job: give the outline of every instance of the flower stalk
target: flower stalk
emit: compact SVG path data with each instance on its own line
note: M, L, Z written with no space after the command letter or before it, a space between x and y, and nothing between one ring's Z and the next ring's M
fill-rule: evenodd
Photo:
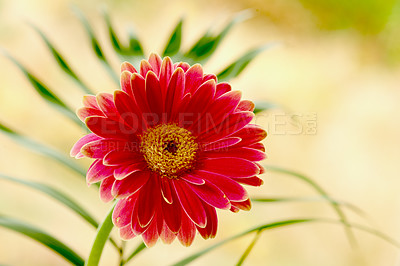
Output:
M108 239L111 232L114 226L112 220L112 215L115 205L116 204L114 204L107 215L104 221L102 222L98 228L97 233L95 238L88 258L86 262L85 261L85 266L97 266L99 263L105 244Z

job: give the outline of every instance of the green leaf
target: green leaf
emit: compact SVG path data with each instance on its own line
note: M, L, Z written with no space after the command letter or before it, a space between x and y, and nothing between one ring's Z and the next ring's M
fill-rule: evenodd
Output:
M175 266L181 266L186 265L203 255L231 241L252 233L254 232L268 230L280 227L296 224L319 221L318 219L294 219L292 220L287 220L270 223L266 224L250 229L247 230L243 232L232 236L215 244L208 247L185 258L176 263L172 264Z
M144 57L144 53L140 42L134 33L132 29L128 32L129 37L129 41L127 46L123 45L116 33L113 26L112 27L111 19L105 7L102 11L103 15L108 31L110 39L111 44L115 51L117 53L124 58L125 61L130 61L130 57L138 58L142 59Z
M248 52L232 63L218 74L217 76L219 81L227 81L240 75L240 74L255 57L260 53L268 48L272 47L274 45L266 45L252 50Z
M288 175L294 177L295 177L307 183L316 190L319 194L327 199L334 210L337 214L340 219L340 220L345 226L345 230L349 240L350 244L354 247L357 245L356 241L346 216L342 210L340 205L330 197L326 191L310 178L306 176L299 173L282 168L274 166L265 166L268 170Z
M47 185L35 182L20 179L8 176L0 173L0 179L6 180L26 186L41 192L51 197L67 207L73 211L96 228L98 227L98 224L92 216L84 209L73 200L63 193Z
M254 111L252 111L256 114L260 113L260 112L279 107L277 104L271 102L261 101L254 101L255 107Z
M33 226L19 220L4 216L5 215L0 215L0 226L1 226L14 231L25 235L37 241L46 246L63 257L74 265L84 265L84 260L76 253L70 248L55 238L43 231Z
M83 177L86 178L86 171L75 162L71 158L66 156L58 151L50 147L46 146L18 133L6 126L0 122L0 132L5 134L13 140L19 144L35 152L46 156L61 163L79 174Z
M138 245L138 246L131 254L127 259L123 261L122 265L127 263L128 262L132 259L143 250L146 249L146 245L143 242Z
M102 63L102 64L113 80L118 84L119 84L119 78L116 73L112 68L107 59L102 49L98 40L95 35L93 30L85 15L83 13L78 7L72 5L72 9L77 18L78 18L85 29L91 43L92 49L97 57Z
M17 66L23 73L39 95L46 101L69 118L76 123L81 127L82 126L81 122L73 111L51 90L41 81L24 67L22 64L7 52L1 48L0 52Z
M241 257L236 265L239 266L241 266L246 258L247 258L249 254L258 240L260 236L262 231L260 229L255 235L254 239L253 240L249 245Z
M206 248L199 251L183 259L178 262L173 264L173 266L181 266L186 265L209 252L229 242L255 232L262 233L263 231L296 224L306 223L313 222L317 222L333 224L344 224L344 222L331 219L317 218L308 218L304 219L292 219L269 223L246 230L238 234L232 236ZM348 224L350 227L369 233L382 239L400 249L400 243L397 241L379 231L372 229L368 227L356 224Z
M238 13L223 29L220 33L215 36L212 35L209 30L195 43L191 49L184 54L184 58L188 59L189 63L204 63L208 60L218 47L229 31L237 24L251 17L252 16L252 12L248 10L243 11Z
M84 93L93 94L93 93L84 83L71 68L69 65L60 53L49 40L45 34L36 26L34 24L30 23L29 25L38 33L45 43L52 54L54 58L57 62L60 68L70 77L80 86Z
M111 232L113 228L112 215L115 205L115 203L110 210L108 214L102 223L98 228L90 253L88 259L85 264L85 266L97 266L99 263L102 252Z
M180 19L180 20L173 31L165 48L163 54L163 56L172 56L178 53L181 45L182 33L182 29L183 19Z

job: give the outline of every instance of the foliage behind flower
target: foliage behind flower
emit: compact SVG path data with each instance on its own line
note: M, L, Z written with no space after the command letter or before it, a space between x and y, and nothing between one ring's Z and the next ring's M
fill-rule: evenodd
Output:
M215 208L226 209L236 212L240 210L249 210L251 206L247 192L240 184L259 186L264 182L256 176L264 171L262 166L256 162L265 159L264 146L260 141L266 137L266 133L262 128L250 123L254 116L254 104L247 100L241 100L241 92L231 90L229 83L218 83L215 75L203 73L202 67L198 64L190 66L186 63L173 63L168 56L162 60L157 54L151 54L148 61L142 60L139 73L132 65L126 62L121 67L121 90L115 91L114 95L101 93L96 96L84 96L84 107L78 110L78 115L92 132L79 140L71 150L71 155L80 158L84 156L95 159L88 171L86 180L89 184L101 181L100 190L101 197L105 202L115 198L119 199L113 214L113 222L120 230L120 234L123 239L129 239L141 234L147 246L155 244L159 236L165 243L170 243L177 237L183 245L189 246L194 240L196 229L204 239L215 237L217 230L217 216Z

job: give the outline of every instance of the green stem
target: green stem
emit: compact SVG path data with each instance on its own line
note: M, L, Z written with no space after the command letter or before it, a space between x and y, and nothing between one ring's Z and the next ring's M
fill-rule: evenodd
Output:
M97 266L99 263L102 252L106 242L108 239L111 232L113 228L112 218L112 214L115 206L114 204L113 206L109 212L105 219L102 223L98 228L96 236L94 241L92 247L89 257L85 264L85 266Z

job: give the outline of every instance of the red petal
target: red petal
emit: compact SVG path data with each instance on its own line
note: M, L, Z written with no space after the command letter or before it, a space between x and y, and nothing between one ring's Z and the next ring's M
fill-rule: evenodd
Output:
M184 175L180 177L181 179L186 181L192 184L198 185L202 185L206 183L205 182L202 178L195 176L194 176L190 174L185 174L187 175Z
M113 176L110 176L110 177L103 179L101 183L99 191L100 193L100 197L103 202L108 202L114 199L111 193L111 191L113 184L115 180Z
M175 190L171 190L172 201L171 205L164 200L161 201L161 208L165 221L169 228L172 232L177 233L179 230L181 226L181 218L182 210L181 206L178 201L177 194L176 196Z
M255 149L260 151L265 152L265 147L263 143L259 142L257 143L256 143L248 145L248 149L249 148Z
M103 159L103 164L106 165L111 166L122 165L126 164L131 163L133 164L138 162L143 161L143 156L142 154L137 152L121 151L117 151L113 150L106 154Z
M118 111L122 120L133 129L133 134L140 134L142 130L143 124L142 114L135 102L129 95L122 91L117 91L114 92L114 94L115 104Z
M160 237L165 244L171 244L176 237L176 235L170 230L165 222L163 224L162 231L160 235Z
M97 103L96 97L93 95L86 95L84 96L83 97L83 102L84 106L89 108L100 109Z
M197 227L197 229L201 235L204 239L213 238L216 236L216 235L218 224L217 214L215 208L210 206L207 204L203 204L206 211L207 217L207 224L205 228L201 228Z
M148 182L150 175L150 173L146 171L139 171L133 173L125 178L121 180L116 180L113 185L112 190L112 195L116 198L124 198L129 196L135 193L139 190Z
M185 84L185 92L194 94L202 83L203 83L203 70L200 64L195 64L186 71L185 76L186 83Z
M234 110L239 102L241 98L241 92L237 91L230 91L222 96L215 100L207 111L206 116L196 123L195 122L194 128L200 133L206 132L207 130L216 131L223 129L223 124L221 124Z
M94 133L99 136L106 138L124 139L127 140L131 139L134 137L133 133L135 133L133 129L128 127L123 123L117 121L102 117L96 116L86 117L85 122L88 128Z
M237 202L231 202L232 206L233 206L237 208L245 211L249 211L251 208L251 203L250 199L246 199L248 200Z
M142 60L140 64L140 74L142 77L146 77L148 71L153 71L152 67L149 63L148 61L144 60Z
M259 175L260 174L264 174L265 172L265 168L263 166L256 162L254 162L258 167L260 171Z
M243 159L245 159L251 161L260 161L265 159L266 158L266 154L265 153L255 149L240 147L242 148L237 148L223 149L214 151L210 151L206 152L201 156L203 156L207 158L213 158L232 157L237 157Z
M195 185L188 183L188 185L197 195L197 196L205 202L214 207L222 209L230 209L231 205L228 198L227 197L222 190L207 180L204 185Z
M259 174L259 169L256 164L245 159L237 158L231 157L233 158L213 158L202 160L202 165L201 169L206 171L215 173L223 175L229 177L249 177L254 176Z
M203 79L203 83L208 81L211 80L215 80L213 81L217 82L217 76L214 74L207 74L205 75L204 75Z
M163 112L163 105L164 105L162 96L161 87L157 77L155 73L151 71L150 70L147 74L145 82L146 90L146 95L149 107L152 113L157 114L156 121L157 124L160 121L162 112Z
M146 169L146 163L143 161L139 162L126 165L124 165L114 168L114 175L115 179L120 180L121 180L132 174L136 172L141 171Z
M99 137L96 135L92 133L91 133L84 136L77 141L71 149L70 154L71 157L80 158L84 157L84 156L80 151L83 146L91 142L96 141L101 139L101 137Z
M114 169L113 167L104 166L101 159L97 159L99 160L95 160L89 168L86 175L86 179L88 184L95 183L104 179L110 176L112 176Z
M242 178L232 178L233 180L238 182L242 184L253 186L259 186L263 185L264 181L256 176L252 176L254 177Z
M159 77L161 87L163 92L163 96L166 91L167 91L173 70L173 65L171 60L169 57L165 57L162 62L160 74L160 79Z
M147 114L145 113L150 113L150 110L147 103L146 92L145 85L145 81L143 77L141 75L137 74L132 74L131 79L131 84L134 97L136 103L142 113Z
M123 71L127 71L131 73L137 73L137 71L133 65L128 62L123 62L121 66L121 74Z
M97 140L88 143L82 146L81 151L81 153L90 158L102 158L107 155L110 151L119 150L123 150L125 146L126 147L129 147L128 142L120 140L110 139L101 139Z
M266 131L259 126L258 126L254 124L250 124L243 127L243 128L231 136L233 136L241 138L242 140L241 142L236 145L238 146L247 146L251 144L259 142L264 139L267 135Z
M240 138L236 137L229 137L227 138L221 139L214 142L210 143L204 145L203 150L206 151L221 150L221 149L225 150L229 147L240 142L241 140Z
M221 190L222 190L229 200L234 201L242 201L247 199L248 195L245 189L239 184L235 181L225 176L213 173L200 170L195 174L209 181L215 185Z
M231 135L241 129L248 124L249 124L254 117L254 113L250 112L240 112L234 113L229 115L221 124L216 127L208 127L207 131L200 136L200 141L209 141L209 142L223 138Z
M254 103L248 100L244 100L240 102L235 111L239 112L240 111L249 111L253 112L255 107Z
M131 224L126 225L126 226L119 229L119 233L122 240L129 240L135 237L136 236L132 229Z
M80 107L76 112L76 113L80 120L84 122L87 117L94 116L104 116L103 112L101 110L93 108L85 107Z
M151 222L148 228L142 235L143 241L147 247L151 247L155 245L157 241L159 236L157 228L157 220L155 216L154 218Z
M173 73L166 93L165 106L165 112L170 115L169 116L169 121L171 121L174 117L178 110L178 108L180 104L183 97L183 92L185 84L184 73L182 69L181 68L177 68L174 73Z
M126 93L132 97L133 97L133 95L131 83L131 79L132 73L128 71L124 71L121 73L120 82L122 91L126 92Z
M191 245L195 237L196 232L196 228L192 221L188 218L184 212L182 212L182 220L181 227L177 235L178 238L182 245L186 246L187 247Z
M153 70L156 75L159 76L162 63L162 59L161 58L158 54L154 53L151 53L148 61L152 67Z
M169 204L170 204L173 202L172 193L172 189L170 183L170 181L166 178L161 178L160 181L161 187L161 191L163 199Z
M100 108L107 117L115 117L117 113L117 111L114 102L113 95L109 93L100 93L96 95L96 99L98 104Z
M132 214L134 205L137 199L136 195L132 195L132 196L118 201L113 211L112 218L114 225L119 228L126 226L131 224Z
M156 205L159 205L160 189L157 180L156 176L152 175L148 180L148 182L141 188L137 204L138 206L138 214L137 214L139 225L142 227L146 227L152 220L155 214L156 209Z
M190 67L190 65L188 63L184 62L178 62L180 63L176 63L173 65L175 69L177 68L181 68L186 72Z
M204 228L206 225L206 214L203 206L200 199L198 197L188 186L185 181L177 180L173 180L174 187L180 202L185 212L188 216L194 223L200 227Z
M217 98L222 95L226 93L227 92L231 91L231 87L229 83L222 82L222 83L217 84L216 89L216 95L215 97Z

